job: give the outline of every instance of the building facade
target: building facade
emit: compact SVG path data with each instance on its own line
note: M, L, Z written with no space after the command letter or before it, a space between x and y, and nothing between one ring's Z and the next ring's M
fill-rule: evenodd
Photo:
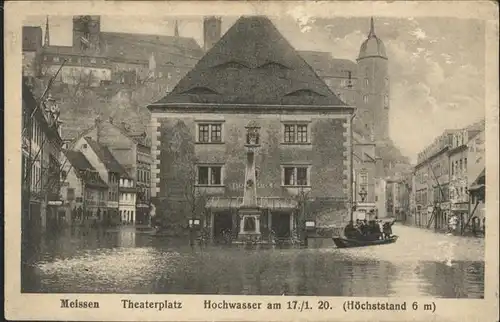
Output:
M23 79L22 89L22 197L23 229L33 229L43 231L47 228L53 228L58 225L60 216L59 207L61 203L60 192L60 186L61 164L59 159L63 143L59 133L58 107L50 97L45 97L39 105L25 79Z
M417 164L413 170L410 204L411 224L443 231L448 231L451 227L450 223L452 218L459 230L469 229L472 225L471 221L474 216L473 211L475 204L471 199L476 188L482 188L481 184L477 185L473 183L484 170L484 164L471 165L471 160L483 160L484 154L484 146L479 148L473 147L476 141L484 145L484 119L461 129L447 130L423 151L419 154ZM481 221L484 215L479 215L475 220L475 231L479 230L481 226ZM469 190L472 184L473 193Z
M451 146L454 130L446 130L443 134L436 138L432 144L427 147L418 155L417 164L414 169L415 177L415 202L416 206L415 213L415 225L429 228L442 229L447 229L450 210L449 190L450 174L449 149Z
M137 190L135 186L134 181L131 177L127 176L121 176L120 178L119 193L120 191L119 206L120 219L122 223L129 224L136 224L136 194Z
M150 190L152 158L150 144L146 137L146 133L140 132L135 132L128 124L123 122L116 124L113 119L101 120L97 119L93 127L87 130L85 135L106 146L114 157L125 169L129 177L132 182L132 186L124 186L127 190L134 189L136 194L134 196L135 204L133 213L134 223L149 223L150 201ZM132 211L128 208L126 211Z
M260 148L255 161L255 189L259 206L263 212L260 221L260 230L264 236L272 231L282 237L289 237L303 226L304 216L323 216L328 213L334 217L347 217L347 205L351 198L350 127L353 110L337 98L309 67L266 17L241 17L228 31L166 97L148 107L152 114L152 154L154 158L151 195L156 205L156 215L162 217L165 225L172 228L185 226L187 219L200 216L206 229L215 238L227 229L238 235L240 228L238 211L243 199L243 191L254 182L245 182L246 146L246 127L249 121L258 124L259 132L258 140ZM236 77L241 69L245 70L245 77ZM256 52L255 48L267 49Z
M479 124L481 131L472 137L469 137L468 148L467 180L469 197L469 213L465 229L469 229L476 233L479 231L485 232L486 218L485 207L486 197L485 154L485 138L484 123Z
M103 212L103 216L100 220L110 224L115 224L120 221L119 210L119 200L120 196L119 189L120 178L124 177L128 178L129 177L126 171L123 167L114 157L107 147L89 137L82 137L74 144L73 151L80 151L97 171L101 179L105 182L108 187L107 191L108 195L106 199L106 208Z
M450 191L451 211L452 215L460 219L461 224L470 212L469 207L468 180L468 154L469 130L464 129L462 130L457 130L453 135L451 147L449 152L450 172ZM470 136L473 136L472 131Z
M376 147L374 142L367 140L357 133L353 133L353 140L354 144L353 151L353 166L354 170L353 191L354 193L353 198L356 202L356 211L361 212L368 213L373 210L378 215L379 209L376 204L380 196L376 188L377 180L381 175L381 164L382 160L375 154L376 150Z
M107 216L107 204L108 186L101 178L98 171L91 165L82 152L76 151L66 151L64 154L68 161L64 163L63 171L64 171L61 193L64 202L65 214L65 220L68 225L87 225L96 222L103 222Z

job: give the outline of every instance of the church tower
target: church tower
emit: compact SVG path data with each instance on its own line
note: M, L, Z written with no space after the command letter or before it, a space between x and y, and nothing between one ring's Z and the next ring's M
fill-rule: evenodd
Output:
M82 51L87 51L98 52L100 48L100 16L73 16L73 48L79 49Z
M46 47L50 46L50 36L49 23L49 19L47 15L46 20L46 24L45 31L44 42L43 46Z
M388 60L384 44L381 39L376 36L373 16L371 20L370 30L366 40L362 43L357 60L358 66L358 76L357 87L359 95L357 95L358 121L360 126L364 129L366 134L372 135L375 141L383 141L389 139L389 107L390 101L389 97L390 91L390 86L388 68Z

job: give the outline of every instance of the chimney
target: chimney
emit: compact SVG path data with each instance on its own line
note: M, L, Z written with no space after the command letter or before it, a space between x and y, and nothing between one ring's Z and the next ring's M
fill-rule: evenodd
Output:
M101 130L101 121L100 116L97 116L95 120L96 134L96 142L98 143L100 142Z
M218 42L221 36L221 17L209 16L204 18L203 30L204 40L204 51L206 52L212 48L214 44Z

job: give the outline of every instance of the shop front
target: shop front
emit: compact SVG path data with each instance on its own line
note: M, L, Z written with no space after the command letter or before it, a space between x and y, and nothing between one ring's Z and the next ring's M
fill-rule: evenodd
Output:
M436 218L435 218L437 221L436 226L438 230L447 230L448 228L448 223L450 216L451 205L450 202L445 202L440 204L439 205L439 211L436 212Z
M47 204L47 228L50 230L62 228L65 224L65 212L63 206L63 201L61 200L49 200Z

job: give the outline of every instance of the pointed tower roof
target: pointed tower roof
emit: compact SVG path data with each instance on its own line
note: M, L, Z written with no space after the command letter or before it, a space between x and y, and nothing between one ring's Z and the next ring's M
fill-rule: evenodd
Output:
M179 21L175 20L174 31L174 35L175 37L179 37L179 33L178 22Z
M387 59L386 51L385 46L381 39L376 36L375 31L374 20L371 16L370 24L370 28L369 33L366 40L362 43L358 57L357 61L358 60L365 58L373 57L377 57Z
M49 19L47 15L46 20L45 34L44 39L44 46L50 46L50 38L49 23Z
M245 16L240 18L185 76L169 94L154 104L150 105L150 108L183 103L242 104L273 105L303 105L346 106L328 87L282 35L267 17L259 16Z

